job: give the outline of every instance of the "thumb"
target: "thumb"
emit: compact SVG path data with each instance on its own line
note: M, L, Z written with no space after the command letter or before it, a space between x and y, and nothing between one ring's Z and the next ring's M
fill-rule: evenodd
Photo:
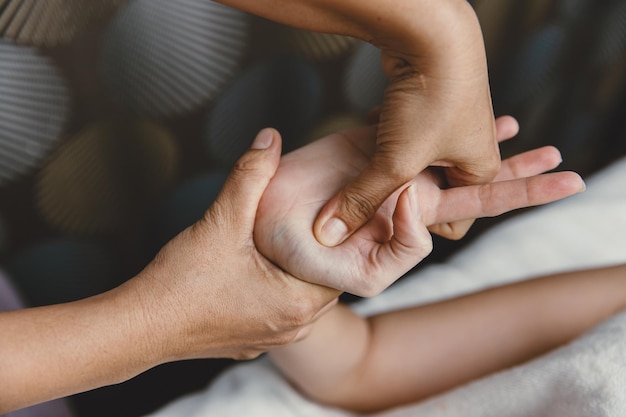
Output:
M378 260L385 270L393 271L397 277L405 274L408 270L420 262L432 252L433 246L432 237L423 222L420 209L418 193L416 185L412 184L400 194L393 216L393 237L381 247L378 253Z
M235 229L251 231L254 226L257 209L261 198L270 181L278 168L281 152L281 136L275 129L267 128L260 131L253 142L250 149L236 162L212 208L212 214L223 221L224 219L231 220ZM217 209L220 213L214 213Z
M328 247L333 247L340 244L371 218L385 200L394 192L414 177L413 169L401 170L396 169L403 164L398 161L390 161L379 158L375 155L371 163L354 181L349 184L327 203L320 212L314 225L314 232L317 239L320 243Z

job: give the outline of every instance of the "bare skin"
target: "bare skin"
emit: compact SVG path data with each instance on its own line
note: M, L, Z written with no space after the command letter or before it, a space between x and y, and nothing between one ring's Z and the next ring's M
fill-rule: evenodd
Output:
M368 163L361 150L345 140L345 135L333 136L311 148L284 158L285 170L277 171L280 159L280 134L267 128L259 134L251 150L240 159L216 201L201 220L174 238L143 271L120 287L100 295L71 303L0 313L0 333L13 336L0 343L0 414L33 404L124 381L162 363L185 359L226 357L240 359L252 358L267 350L302 339L316 320L335 304L345 285L338 281L335 288L307 282L280 268L256 249L260 227L266 227L270 249L289 250L281 236L274 234L276 225L283 222L291 226L284 233L304 239L305 243L296 247L307 268L304 272L313 274L331 264L339 270L351 271L360 279L348 285L363 285L368 293L378 292L396 279L398 274L422 259L430 249L430 237L425 226L475 217L482 212L480 194L472 187L455 188L461 200L444 198L436 177L426 172L414 185L431 189L418 198L416 192L403 189L382 209L371 227L365 228L361 246L345 246L352 251L346 259L317 252L311 243L334 253L344 247L328 248L319 245L313 236L311 227L316 213L337 184L333 178L320 189L307 188L318 195L295 194L304 204L293 204L295 217L285 219L281 211L285 196L277 193L275 204L260 203L263 194L283 190L289 193L302 187L301 177L313 178L326 169L321 156L338 152L338 147L348 151L344 159L337 160L339 181L346 179L344 170L354 171L353 163ZM569 172L513 181L512 191L529 190L530 201L538 202L563 197L584 187L579 177ZM542 171L558 163L558 154L550 149L542 158L521 158L503 164L503 176L508 177ZM371 128L356 131L373 141ZM504 205L495 205L496 211L515 208L504 201ZM292 171L294 161L299 161L299 175ZM432 198L432 203L419 200L428 196ZM494 193L503 187L494 185Z
M279 367L305 394L323 403L364 413L378 411L415 402L486 375L521 363L570 341L600 322L626 308L626 264L587 271L567 272L492 289L446 301L387 313L365 318L358 316L345 306L337 306L315 324L309 336L301 342L272 351L271 358Z
M330 248L320 244L313 235L311 227L318 213L335 193L360 174L368 165L376 150L376 128L372 126L353 129L329 136L284 156L277 172L260 202L255 229L255 240L261 253L299 278L362 296L375 296L422 260L432 250L432 241L427 230L444 235L454 235L454 225L481 217L498 215L519 208L548 203L582 191L585 185L579 176L571 171L539 175L558 166L561 161L559 152L554 147L545 147L515 156L503 162L501 169L494 182L489 184L449 188L444 175L437 169L426 170L394 192L384 203L370 221L338 247ZM516 121L508 116L498 120L499 140L505 140L516 134L518 129Z
M336 246L367 222L394 191L431 165L446 167L444 171L448 184L453 186L490 183L499 172L500 158L490 92L485 49L479 22L470 4L464 0L390 0L382 4L376 0L220 0L220 2L281 23L315 31L347 35L369 42L381 49L383 68L389 79L389 85L380 108L380 122L376 140L376 151L365 169L335 192L316 216L314 231L319 242L327 246ZM465 222L455 226L454 238L467 232L472 222Z
M252 358L271 348L298 340L305 334L309 325L336 302L338 291L299 280L273 265L256 250L253 240L253 226L259 200L278 165L281 151L280 138L268 130L259 135L252 149L239 160L218 198L202 219L169 242L140 274L114 290L89 298L71 303L0 313L0 333L4 335L0 347L0 414L49 400L124 381L162 363L185 359L226 357L240 359Z

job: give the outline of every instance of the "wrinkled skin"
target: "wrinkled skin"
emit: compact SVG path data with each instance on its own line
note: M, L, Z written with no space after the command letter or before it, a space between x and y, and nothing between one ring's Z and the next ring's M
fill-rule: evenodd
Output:
M275 175L260 202L255 225L255 241L260 252L287 271L303 280L335 288L361 296L372 296L378 294L429 254L432 248L432 241L427 230L455 238L454 227L461 225L460 238L465 232L465 223L479 217L494 216L519 208L543 204L563 198L583 190L585 185L576 173L566 172L538 175L556 167L561 161L559 152L554 147L545 147L521 154L504 161L494 183L450 188L440 168L429 168L401 187L388 198L370 221L339 246L331 248L321 245L314 236L312 226L319 211L332 196L367 167L376 149L376 127L361 127L330 135L284 156ZM498 120L498 140L505 140L517 133L517 125L514 119L507 117Z
M480 23L472 5L467 0L386 0L383 8L378 0L217 0L223 3L283 24L313 31L347 35L370 43L380 49L383 69L389 82L380 107L380 120L376 143L376 151L366 168L337 191L318 214L313 232L321 244L331 247L338 245L371 218L383 202L397 189L429 166L441 166L449 184L455 186L490 183L498 173L501 163L489 84L487 58ZM465 228L457 227L454 233L463 235L472 223L465 223Z

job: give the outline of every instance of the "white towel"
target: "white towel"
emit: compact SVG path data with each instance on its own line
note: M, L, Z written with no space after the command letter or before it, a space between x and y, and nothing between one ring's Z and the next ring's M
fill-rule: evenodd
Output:
M586 192L556 203L531 210L497 225L445 263L430 265L405 278L377 297L359 302L354 308L358 313L366 315L447 298L502 284L560 271L626 263L626 158L613 164L588 180ZM601 324L573 342L525 364L483 378L422 402L376 414L380 417L426 416L431 417L626 417L626 313L621 313ZM277 417L354 417L352 413L323 406L308 400L291 387L265 357L235 366L218 377L205 391L192 394L157 411L151 417L238 417L242 416Z

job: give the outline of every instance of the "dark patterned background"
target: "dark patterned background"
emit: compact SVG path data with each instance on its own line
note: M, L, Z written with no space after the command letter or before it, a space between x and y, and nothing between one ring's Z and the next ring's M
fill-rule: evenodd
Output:
M6 271L28 305L39 305L77 299L111 288L136 274L167 240L196 220L212 202L234 160L246 149L259 129L273 125L283 133L287 151L333 130L361 123L367 111L379 102L386 82L379 65L379 52L371 46L349 38L316 34L285 27L203 0L45 0L0 0L0 269ZM503 147L504 156L546 144L557 145L565 156L561 169L573 169L587 176L626 152L626 2L579 0L474 0L485 35L496 115L511 114L519 119L522 133ZM206 360L164 365L120 386L101 389L70 399L78 416L139 416L186 392L203 387L231 361ZM434 253L426 262L440 261L499 219L481 220L462 243L436 239Z

